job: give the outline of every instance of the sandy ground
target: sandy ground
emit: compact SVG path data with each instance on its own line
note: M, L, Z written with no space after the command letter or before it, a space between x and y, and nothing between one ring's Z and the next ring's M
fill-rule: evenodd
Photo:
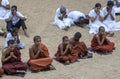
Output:
M67 31L60 30L55 26L50 23L53 22L55 11L59 6L64 5L70 10L68 11L77 10L83 12L86 14L93 8L95 3L98 2L102 3L102 7L104 7L106 5L106 1L108 0L9 0L11 5L15 4L18 5L18 10L28 17L28 20L26 21L27 27L28 25L28 30L30 37L30 38L25 37L22 30L20 30L21 41L25 43L26 45L25 49L21 50L22 54L22 60L25 62L27 62L29 58L28 48L33 44L33 41L32 40L34 35L40 35L42 38L42 42L46 44L49 50L51 57L54 57L54 55L57 49L58 44L62 42L61 41L62 36L66 35L70 37L72 37L74 33L78 31L82 33L82 37L81 40L85 42L88 48L89 46L90 48L90 42L92 38L93 35L90 35L88 32L88 28L82 28L74 26L69 29L71 30ZM116 50L114 50L113 54L107 55L99 55L95 53L93 53L93 58L89 59L84 59L79 62L74 63L70 65L65 66L62 64L54 60L53 59L53 64L56 68L58 70L48 71L47 72L31 73L32 72L28 71L24 78L13 76L9 76L3 75L3 77L0 77L0 79L112 79L120 76L120 34L120 30L119 32L115 32L115 36L112 38L108 38L112 41L115 42ZM0 37L0 47L3 48L3 47L5 39L6 38ZM5 22L2 22L1 20L0 25L1 26L5 29ZM117 17L117 20L120 20L119 17ZM0 55L1 57L1 52ZM1 63L0 65L1 67Z

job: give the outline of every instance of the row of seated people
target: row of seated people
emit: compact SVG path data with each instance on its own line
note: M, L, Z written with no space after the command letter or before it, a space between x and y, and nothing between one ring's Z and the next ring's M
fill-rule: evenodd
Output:
M104 27L106 32L116 31L120 30L120 22L117 22L115 21L116 17L116 12L114 8L114 2L112 1L108 1L107 4L108 5L101 10L101 6L103 6L99 3L96 3L93 9L91 10L90 11L88 15L87 16L83 13L79 11L74 11L68 12L68 9L66 7L62 6L56 10L56 15L54 20L54 24L58 26L60 29L67 30L73 25L81 26L81 27L85 26L82 24L87 24L85 23L89 24L89 32L90 34L94 34L98 33L98 29L101 25L102 26Z
M34 42L34 43L29 49L29 59L27 63L27 64L22 62L21 59L21 54L20 49L22 49L21 46L19 46L20 41L18 35L18 30L15 30L12 34L14 39L5 40L7 41L7 47L4 48L2 52L2 60L1 58L2 64L2 68L0 70L0 75L2 75L4 71L4 73L10 75L23 73L25 74L27 70L28 67L34 72L37 72L48 69L51 70L56 68L52 65L52 59L49 55L49 53L48 49L45 44L44 45L41 41L41 37L39 36L34 36L33 40ZM62 43L58 45L58 48L56 53L55 54L56 59L61 62L67 64L69 64L77 61L79 57L80 58L83 58L88 55L89 55L88 49L86 45L83 41L80 41L81 36L82 36L80 32L76 32L72 38L70 39L69 40L68 36L63 36L62 41ZM99 29L99 32L96 34L94 36L91 42L91 47L93 51L101 53L109 53L113 51L115 47L114 48L114 43L107 39L106 36L105 28L101 26ZM92 57L92 53L91 55L87 57ZM28 63L28 66L27 65Z

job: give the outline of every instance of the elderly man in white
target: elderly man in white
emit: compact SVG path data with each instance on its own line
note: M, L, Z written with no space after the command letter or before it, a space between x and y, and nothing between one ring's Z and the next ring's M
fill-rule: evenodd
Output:
M5 18L6 14L10 11L10 5L8 0L0 0L0 20L5 20Z
M72 24L71 21L72 23L71 19L68 18L68 9L63 6L62 6L56 10L56 15L54 20L54 24L58 26L61 30L68 30L68 29L71 25Z

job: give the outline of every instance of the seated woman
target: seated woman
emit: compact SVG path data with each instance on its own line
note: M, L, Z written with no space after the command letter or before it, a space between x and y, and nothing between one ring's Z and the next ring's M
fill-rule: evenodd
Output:
M29 58L28 65L29 65L31 70L35 72L38 72L42 70L48 69L52 70L50 69L56 69L51 65L52 61L52 57L51 59L49 55L48 49L45 45L41 43L41 37L39 36L34 36L33 41L34 39L34 44L30 47L29 52L30 60Z
M73 53L72 52L71 45L69 44L69 40L67 36L65 36L61 39L64 41L60 44L59 43L58 49L55 55L58 61L62 62L66 64L69 64L75 62L77 59L77 53L76 55Z
M2 68L3 68L5 73L9 75L12 75L20 73L25 74L25 73L27 69L27 64L23 63L21 60L21 53L19 48L14 45L14 40L9 40L8 43L8 47L4 49L3 48L2 55Z
M120 15L120 0L114 0L114 6L113 7L115 11L116 15Z
M64 30L68 30L71 25L71 21L72 23L71 19L68 18L68 9L66 7L62 6L56 10L56 15L54 20L54 24L58 26L60 29Z
M99 30L98 34L95 34L91 42L91 47L93 51L99 52L103 52L107 53L108 52L112 52L112 51L114 48L114 43L109 41L106 37L105 28L101 26L99 29Z
M18 33L18 29L14 27L12 31L11 32L7 34L5 44L4 48L5 46L5 48L8 47L7 41L8 42L10 40L14 40L15 41L15 45L21 49L23 49L25 46L25 44L21 42L20 41L20 37Z

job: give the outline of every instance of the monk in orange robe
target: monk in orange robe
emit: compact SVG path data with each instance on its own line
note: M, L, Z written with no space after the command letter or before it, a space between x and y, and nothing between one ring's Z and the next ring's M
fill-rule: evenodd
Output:
M25 74L27 68L27 64L23 63L21 60L21 56L20 49L14 45L14 40L9 40L8 43L8 47L4 49L3 48L2 55L2 68L3 68L5 73L9 75L12 75L20 73L24 74L23 73Z
M91 47L93 51L100 52L107 52L105 53L109 52L113 52L112 51L114 48L114 43L110 41L106 38L105 28L101 26L100 28L99 26L99 30L98 34L95 34L91 42Z
M0 69L0 75L1 77L4 73L4 71L1 67Z
M75 33L73 38L71 38L70 43L72 46L72 52L77 53L78 54L78 58L81 58L87 55L88 54L88 50L87 47L84 42L80 41L82 42L79 41L81 37L81 33L79 32L77 32Z
M31 70L36 72L47 69L53 69L53 68L52 64L51 66L52 60L49 55L49 53L47 47L43 44L41 42L41 37L40 36L36 36L32 39L34 40L34 44L30 47L29 52L30 60L29 58L28 65L29 65Z
M69 64L75 62L77 59L77 54L73 53L72 52L71 45L69 44L69 40L67 36L65 36L61 39L64 41L60 44L59 43L58 49L55 55L58 61L62 62L66 64Z

